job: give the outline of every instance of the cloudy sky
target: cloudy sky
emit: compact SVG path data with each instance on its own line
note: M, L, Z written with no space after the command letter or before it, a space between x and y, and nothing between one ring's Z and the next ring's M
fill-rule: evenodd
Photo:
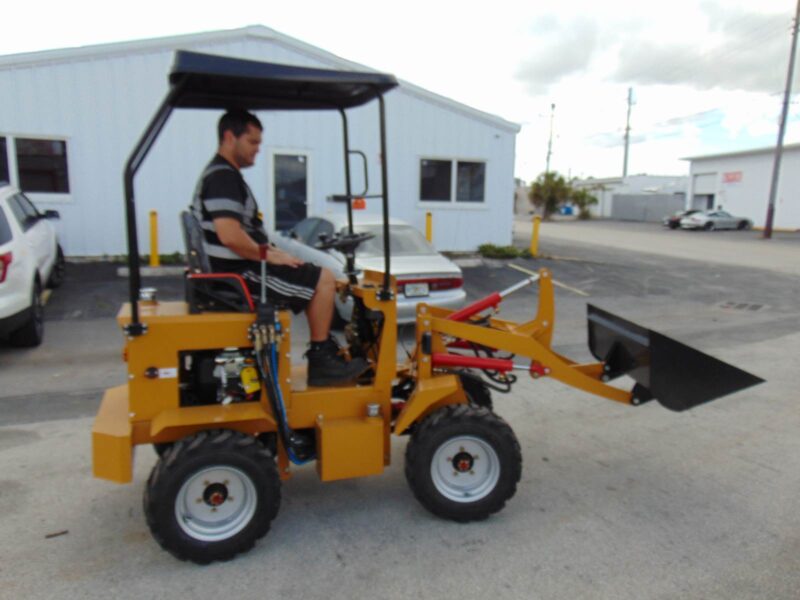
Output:
M517 144L517 176L529 181L545 169L551 109L555 103L551 167L566 175L603 177L621 175L628 88L633 88L629 173L685 174L689 169L682 157L774 145L789 59L791 26L797 0L672 0L668 2L561 0L554 2L410 0L395 3L353 0L285 2L240 0L234 3L137 0L125 3L44 0L14 4L12 19L0 37L0 55L239 27L259 23L364 65L392 73L405 80L522 125ZM800 64L795 73L786 142L800 142Z

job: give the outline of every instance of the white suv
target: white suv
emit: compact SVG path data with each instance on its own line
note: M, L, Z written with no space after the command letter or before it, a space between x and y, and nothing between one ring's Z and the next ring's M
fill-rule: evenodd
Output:
M43 337L43 307L41 297L44 286L57 287L64 280L64 259L63 252L58 242L56 230L50 220L59 218L57 211L49 210L41 214L28 198L14 187L0 183L0 338L6 337L12 345L30 347L39 345Z

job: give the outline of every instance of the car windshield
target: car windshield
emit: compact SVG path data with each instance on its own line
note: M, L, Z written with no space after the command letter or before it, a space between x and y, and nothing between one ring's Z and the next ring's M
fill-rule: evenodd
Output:
M430 245L419 231L409 225L390 225L390 247L392 256L433 255L437 254L436 250ZM374 237L362 243L357 250L356 254L361 257L383 256L383 230L382 225L356 225L357 232L372 233Z

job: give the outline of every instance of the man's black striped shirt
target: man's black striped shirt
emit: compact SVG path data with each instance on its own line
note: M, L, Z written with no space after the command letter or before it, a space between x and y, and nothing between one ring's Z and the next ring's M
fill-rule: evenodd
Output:
M224 217L234 218L240 222L244 231L258 244L268 242L262 222L258 215L258 208L252 192L238 169L221 156L217 154L203 171L196 186L191 210L200 223L204 233L204 248L214 272L240 272L253 264L223 245L218 237L212 219Z

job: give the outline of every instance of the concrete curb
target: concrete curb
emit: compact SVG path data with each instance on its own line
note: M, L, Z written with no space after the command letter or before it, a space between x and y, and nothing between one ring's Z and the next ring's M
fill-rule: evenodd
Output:
M141 276L146 277L175 276L183 275L186 270L186 266L168 266L154 267L144 266L139 268ZM129 273L129 268L126 266L122 266L117 269L117 276L122 277L128 277Z

